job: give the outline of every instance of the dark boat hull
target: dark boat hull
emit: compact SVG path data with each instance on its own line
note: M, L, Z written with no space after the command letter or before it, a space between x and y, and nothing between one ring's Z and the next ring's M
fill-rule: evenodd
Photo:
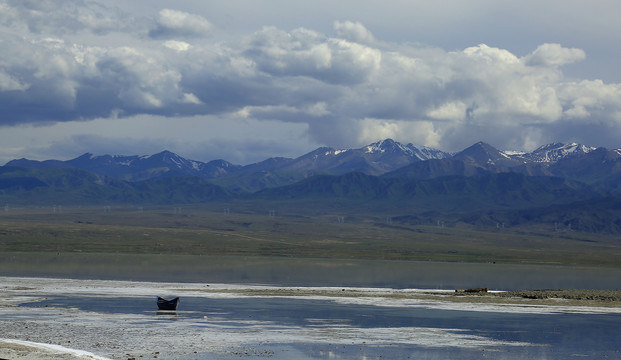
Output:
M179 302L179 297L177 297L171 300L166 300L158 296L157 301L157 305L159 310L166 310L170 311L172 310L176 310Z

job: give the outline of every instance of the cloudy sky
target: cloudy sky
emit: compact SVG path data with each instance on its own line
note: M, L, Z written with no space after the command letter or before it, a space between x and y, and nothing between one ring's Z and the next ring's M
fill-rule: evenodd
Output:
M617 0L384 0L380 1L358 0L209 0L0 0L0 164L15 158L68 160L84 153L130 155L152 154L167 149L190 159L206 161L220 158L244 165L273 156L297 157L322 145L338 148L359 147L384 138L456 152L480 140L502 149L527 150L552 142L579 142L590 146L621 147L621 26L621 3Z

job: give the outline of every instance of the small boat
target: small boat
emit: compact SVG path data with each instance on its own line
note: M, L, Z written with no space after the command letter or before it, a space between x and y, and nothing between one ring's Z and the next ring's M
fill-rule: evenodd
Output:
M179 302L179 297L169 300L167 300L158 296L157 299L157 305L160 311L161 310L172 310L172 311L176 310Z

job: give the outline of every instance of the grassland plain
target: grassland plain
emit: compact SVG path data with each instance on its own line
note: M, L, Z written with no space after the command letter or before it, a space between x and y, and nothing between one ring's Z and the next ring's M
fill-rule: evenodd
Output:
M273 207L241 202L232 204L220 203L199 206L139 207L64 207L10 208L0 213L0 252L71 252L102 253L179 254L246 256L278 256L285 257L441 261L464 262L541 263L619 267L621 255L621 242L617 236L531 227L479 228L456 225L444 226L442 222L415 225L396 222L384 214L378 215L369 210L355 212L336 207L319 211L303 207Z

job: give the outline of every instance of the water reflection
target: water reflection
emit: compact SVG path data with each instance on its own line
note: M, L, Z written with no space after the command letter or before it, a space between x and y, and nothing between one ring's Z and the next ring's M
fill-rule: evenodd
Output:
M157 316L161 317L165 317L171 320L176 320L178 319L178 315L176 310L158 310L156 313Z
M478 359L487 357L497 359L565 359L578 356L589 358L614 358L619 356L621 337L621 314L588 314L566 313L547 314L488 312L426 308L344 304L336 301L298 298L198 298L188 297L184 299L184 309L169 317L156 317L152 322L175 320L200 332L216 331L234 334L256 334L262 341L232 354L231 359L236 355L255 356L265 353L276 359L305 359L422 358L441 358ZM66 296L51 298L28 306L53 306L59 308L72 308L104 314L151 314L152 298L103 298L88 296ZM227 359L226 355L205 353L193 359ZM300 353L299 357L291 357L293 353Z

